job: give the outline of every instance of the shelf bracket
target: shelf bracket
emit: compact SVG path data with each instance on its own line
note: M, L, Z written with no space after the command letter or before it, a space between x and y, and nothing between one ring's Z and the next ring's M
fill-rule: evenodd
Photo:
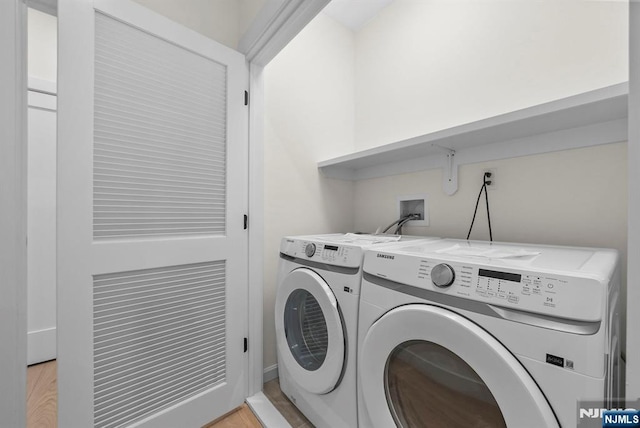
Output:
M455 157L456 152L454 150L434 144L431 145L446 152L446 161L443 169L443 190L446 194L450 196L456 193L458 188L458 164Z

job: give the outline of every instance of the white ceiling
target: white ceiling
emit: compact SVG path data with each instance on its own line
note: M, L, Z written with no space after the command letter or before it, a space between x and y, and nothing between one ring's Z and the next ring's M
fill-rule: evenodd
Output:
M380 11L395 0L332 0L323 10L323 12L353 31L358 31L370 20L377 15Z

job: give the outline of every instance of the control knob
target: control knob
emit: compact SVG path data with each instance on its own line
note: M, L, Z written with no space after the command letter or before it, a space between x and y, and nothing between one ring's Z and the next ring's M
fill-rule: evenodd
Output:
M431 273L431 280L435 286L443 288L448 287L454 283L455 277L455 272L451 266L447 264L441 263L432 268Z
M316 250L316 245L312 243L308 243L305 248L305 255L306 253L307 257L311 257L315 254Z

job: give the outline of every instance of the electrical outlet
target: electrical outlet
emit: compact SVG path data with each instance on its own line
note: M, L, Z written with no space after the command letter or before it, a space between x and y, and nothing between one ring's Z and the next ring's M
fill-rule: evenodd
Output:
M415 195L404 195L397 198L398 203L397 208L398 218L400 218L410 214L418 214L420 215L419 219L409 221L404 225L409 226L429 226L428 198L427 194L417 194Z
M494 168L487 168L483 170L483 177L485 177L485 174L489 173L492 176L485 178L485 182L490 182L488 181L492 182L490 184L488 183L487 186L488 189L496 189L496 169Z

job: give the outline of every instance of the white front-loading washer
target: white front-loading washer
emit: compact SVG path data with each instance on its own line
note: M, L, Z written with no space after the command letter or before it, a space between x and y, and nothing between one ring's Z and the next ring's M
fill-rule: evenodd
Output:
M356 379L357 326L362 262L365 249L412 244L438 238L412 238L408 241L394 242L400 238L381 235L332 234L328 235L284 237L281 243L275 307L275 320L280 386L283 392L316 427L353 428L358 426Z
M359 322L358 375L359 417L360 427L515 427L519 428L574 427L578 424L578 406L581 400L595 401L605 408L623 394L619 385L618 300L620 277L617 252L613 250L447 240L393 249L367 251L364 259Z

